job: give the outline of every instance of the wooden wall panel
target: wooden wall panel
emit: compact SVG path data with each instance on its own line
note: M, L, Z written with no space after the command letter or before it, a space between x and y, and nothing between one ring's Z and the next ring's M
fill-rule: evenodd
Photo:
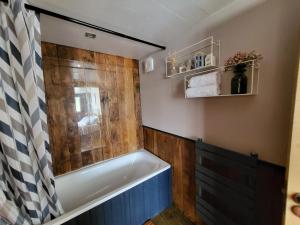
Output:
M194 141L186 139L162 132L146 127L145 126L143 130L144 136L144 148L171 164L173 169L173 176L172 180L173 184L173 201L175 206L182 211L187 218L191 220L194 224L199 225L203 225L201 218L197 215L195 205L196 192L195 187L195 145Z
M195 204L196 195L195 172L195 162L196 158L195 145L195 141L181 137L160 131L144 126L143 130L144 138L144 148L168 162L172 165L173 173L173 201L175 206L182 211L184 215L196 225L202 225L203 223L196 210ZM261 161L260 160L257 172L258 180L256 187L256 202L257 220L259 221L259 225L271 224L278 225L282 223L283 197L282 190L284 186L284 180L285 170L281 167Z
M194 193L196 193L195 174L195 165L194 160L190 160L192 159L196 159L195 147L195 143L192 141L184 139L181 140L182 158L182 180L183 190L182 194L183 202L183 207L185 214L188 218L192 218L197 224L201 224L200 219L197 215L195 205L195 199Z
M64 46L43 42L42 47L44 71L46 95L48 110L50 144L52 151L55 176L56 175L62 174L82 167L93 163L114 157L137 150L143 146L143 136L141 122L141 117L139 84L138 63L136 60ZM98 128L90 133L86 134L79 131L78 122L80 118L83 118L84 114L75 110L75 87L98 88L100 93L101 117ZM88 107L86 102L82 107Z

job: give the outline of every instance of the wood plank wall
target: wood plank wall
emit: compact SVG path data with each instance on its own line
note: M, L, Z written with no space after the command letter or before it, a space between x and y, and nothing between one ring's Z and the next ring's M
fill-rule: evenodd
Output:
M191 140L144 126L144 148L171 164L173 169L173 201L176 207L181 210L182 213L196 225L202 225L203 223L198 215L196 211L195 204L196 193L195 184L195 162L196 158L195 153L195 142ZM285 168L265 162L259 161L257 172L256 197L256 207L255 207L258 223L255 225L264 225L268 224L277 225L281 225L283 212L284 200L282 192L284 186Z
M140 92L138 66L138 61L136 60L69 47L43 42L42 47L46 98L47 102L50 143L52 151L54 170L55 175L62 174L102 160L108 159L137 150L143 146L141 119ZM100 102L102 115L99 127L93 128L93 132L90 136L79 132L78 123L78 114L75 109L75 87L91 87L99 89L100 95ZM81 81L78 77L84 78ZM84 65L80 67L77 65Z
M173 201L175 206L182 211L187 218L191 220L194 224L199 225L203 224L201 219L196 212L195 204L196 195L195 172L195 142L191 140L180 137L155 130L151 128L144 127L144 148L148 150L159 157L172 165L173 171L173 176L172 180L173 184Z

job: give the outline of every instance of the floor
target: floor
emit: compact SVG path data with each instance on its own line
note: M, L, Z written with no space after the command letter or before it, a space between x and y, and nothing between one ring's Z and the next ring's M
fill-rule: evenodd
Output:
M152 220L153 224L156 225L195 225L192 223L186 218L183 215L179 210L174 207L171 208L166 210L155 218L153 219Z

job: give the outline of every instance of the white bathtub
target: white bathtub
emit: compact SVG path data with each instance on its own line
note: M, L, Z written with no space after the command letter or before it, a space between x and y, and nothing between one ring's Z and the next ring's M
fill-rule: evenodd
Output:
M144 149L139 151L125 155L120 157L105 161L59 176L55 178L57 194L65 211L63 215L45 224L47 225L56 225L61 224L91 209L116 196L170 168L170 165Z

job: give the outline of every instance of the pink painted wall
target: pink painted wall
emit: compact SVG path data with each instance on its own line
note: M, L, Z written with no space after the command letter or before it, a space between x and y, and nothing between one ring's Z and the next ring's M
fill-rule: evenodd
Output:
M259 95L247 97L234 97L202 98L191 100L184 99L183 79L165 79L164 58L166 53L159 53L154 56L156 60L156 70L148 74L141 73L141 91L143 124L158 129L186 137L202 137L206 142L247 154L254 152L259 153L259 158L280 165L285 165L289 139L289 130L294 83L297 67L300 38L300 0L270 0L208 31L196 32L188 38L179 38L167 47L175 50L209 35L213 35L222 42L221 57L222 61L239 50L247 51L255 50L264 56L261 68Z

